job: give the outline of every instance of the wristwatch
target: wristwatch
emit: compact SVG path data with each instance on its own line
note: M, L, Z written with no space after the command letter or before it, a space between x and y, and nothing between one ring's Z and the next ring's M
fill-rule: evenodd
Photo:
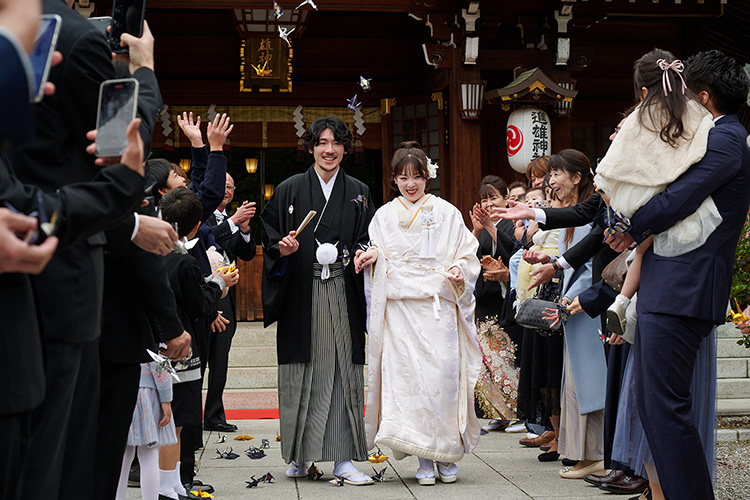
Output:
M562 269L558 263L558 261L557 260L553 260L552 263L553 269L556 271L561 271Z

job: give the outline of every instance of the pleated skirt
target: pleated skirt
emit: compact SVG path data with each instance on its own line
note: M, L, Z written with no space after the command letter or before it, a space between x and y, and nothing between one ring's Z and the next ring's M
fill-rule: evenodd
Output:
M311 363L281 364L278 370L278 383L282 456L285 462L363 460L367 458L367 451L364 427L364 382L363 365L352 364L352 347L342 263L330 265L330 278L324 281L320 279L322 266L314 264L312 299L312 316Z
M147 387L140 387L127 440L127 446L163 446L177 443L174 421L173 417L164 428L158 425L163 416L161 406L156 389Z

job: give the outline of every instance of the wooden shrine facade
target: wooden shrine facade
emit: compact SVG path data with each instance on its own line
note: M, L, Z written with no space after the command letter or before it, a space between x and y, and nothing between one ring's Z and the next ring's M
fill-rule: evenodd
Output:
M441 168L436 190L465 214L474 203L481 178L491 172L510 182L522 177L508 166L505 143L507 118L518 102L492 98L524 72L537 68L551 83L575 95L561 106L551 100L542 104L551 119L552 152L571 146L584 151L592 160L603 155L620 114L633 103L632 67L635 60L654 46L672 51L679 59L712 47L727 51L742 64L750 62L750 1L742 0L316 0L317 12L308 6L293 10L300 1L277 0L285 12L280 20L272 19L273 0L148 0L146 17L156 40L156 72L168 111L160 118L154 138L154 147L180 150L188 145L180 133L175 114L184 110L228 112L235 123L230 148L297 148L299 131L317 117L332 113L349 123L365 150L381 153L378 191L388 196L387 182L390 156L401 140L417 139ZM288 74L266 73L283 51L278 34L279 26L289 30L291 46L282 64ZM473 83L482 83L486 100L472 113L461 92ZM78 0L77 8L98 16L110 14L111 2ZM362 105L357 116L346 105L355 93ZM371 90L365 92L358 84L361 75L371 80ZM273 40L271 51L259 39Z

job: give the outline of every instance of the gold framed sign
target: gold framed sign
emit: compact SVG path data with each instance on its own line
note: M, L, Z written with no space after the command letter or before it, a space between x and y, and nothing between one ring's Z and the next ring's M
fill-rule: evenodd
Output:
M280 38L271 37L263 38L249 38L242 41L241 50L241 65L240 70L241 74L240 87L240 92L292 92L291 76L292 72L292 60L293 52L291 47Z

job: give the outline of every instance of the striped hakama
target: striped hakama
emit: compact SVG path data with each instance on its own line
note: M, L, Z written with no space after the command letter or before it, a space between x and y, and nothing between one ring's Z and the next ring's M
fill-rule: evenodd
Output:
M352 348L342 263L330 264L330 278L324 281L320 279L322 266L316 263L313 269L311 362L307 363L280 364L278 371L278 384L282 446L282 456L286 462L365 460L367 455L363 416L364 410L364 384L363 365L352 364Z

